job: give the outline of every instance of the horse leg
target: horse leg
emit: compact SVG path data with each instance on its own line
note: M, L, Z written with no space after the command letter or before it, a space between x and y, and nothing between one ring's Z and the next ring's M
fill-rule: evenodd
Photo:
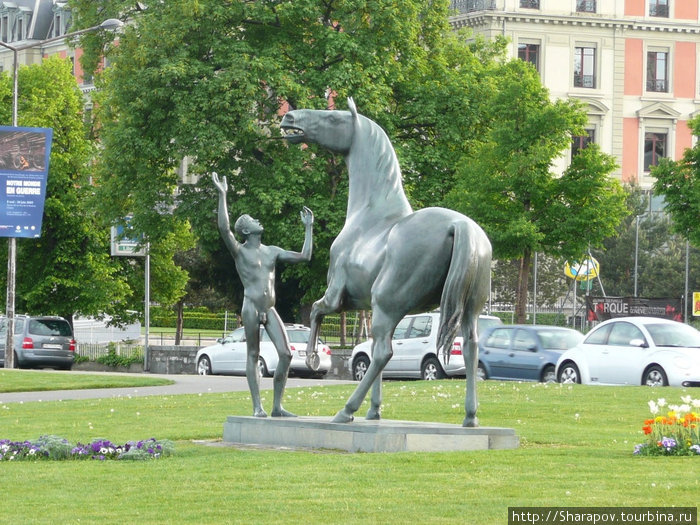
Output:
M332 422L343 423L352 422L354 415L364 400L370 388L373 388L371 407L368 412L368 419L379 419L379 410L381 403L381 384L376 385L377 381L381 382L381 373L393 354L391 343L391 338L398 320L384 312L381 308L373 305L372 331L373 338L372 347L372 359L365 375L347 402L344 408L336 414Z
M310 315L310 334L307 346L307 357L306 362L309 367L314 369L313 364L319 362L312 357L317 356L317 345L322 321L325 316L330 313L336 312L340 309L343 295L344 286L336 286L331 283L322 298L313 303Z
M465 410L465 416L462 427L478 427L478 419L476 415L478 405L477 396L477 383L478 349L478 342L477 325L478 313L468 310L465 314L462 320L462 332L464 336L464 346L463 353L465 365L466 379Z

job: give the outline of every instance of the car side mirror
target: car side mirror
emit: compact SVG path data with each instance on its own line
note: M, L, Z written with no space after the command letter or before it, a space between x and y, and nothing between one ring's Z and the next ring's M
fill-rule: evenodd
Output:
M644 339L639 338L635 338L630 340L629 345L632 346L643 348L647 348L648 344L644 341Z
M537 348L536 345L533 345L528 348L529 351L535 353L537 352Z

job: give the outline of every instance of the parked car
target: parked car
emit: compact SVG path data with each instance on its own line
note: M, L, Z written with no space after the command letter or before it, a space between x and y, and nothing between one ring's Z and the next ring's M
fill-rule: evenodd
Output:
M579 345L561 355L557 364L557 379L563 383L636 385L661 386L700 386L700 332L688 325L667 319L647 317L626 317L607 320L596 326Z
M456 338L451 349L449 363L445 363L443 355L438 355L436 347L440 318L439 311L405 316L396 327L392 340L393 355L383 371L383 377L392 378L420 378L426 380L432 380L465 375L465 367L462 352L463 339L461 335ZM371 362L371 339L355 346L348 362L353 378L358 381L362 380ZM479 319L479 331L490 325L503 323L498 317L482 315Z
M479 347L479 360L477 372L480 379L498 379L552 382L556 381L555 367L558 359L564 351L575 346L583 339L583 335L576 330L562 327L542 325L509 325L507 326L493 327L480 336Z
M244 375L246 369L247 351L244 327L235 330L223 339L219 339L216 344L201 349L196 353L197 373L201 375L220 374ZM318 376L326 374L331 367L331 349L320 340L317 346L320 363L319 368L316 372L308 368L306 364L307 347L310 331L308 327L297 324L286 324L285 329L290 342L292 357L290 372L298 374L308 374ZM258 365L260 374L265 377L269 377L273 375L277 367L278 357L277 351L265 329L261 327L260 352Z
M37 367L49 367L70 370L74 362L76 350L76 344L71 326L66 319L56 316L35 316L19 315L14 317L14 336L13 340L15 365L20 368ZM7 318L3 316L0 320L0 360L4 367L7 331Z

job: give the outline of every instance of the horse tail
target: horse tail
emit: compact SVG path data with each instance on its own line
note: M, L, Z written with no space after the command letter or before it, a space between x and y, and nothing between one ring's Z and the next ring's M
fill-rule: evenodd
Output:
M482 308L486 298L471 297L476 291L477 280L481 279L485 269L479 266L488 265L490 270L490 243L479 227L468 219L453 223L453 244L450 264L443 288L440 306L440 325L438 335L437 350L447 356L461 325L467 301ZM489 257L483 257L483 248L482 244L488 245ZM463 334L466 341L470 334Z

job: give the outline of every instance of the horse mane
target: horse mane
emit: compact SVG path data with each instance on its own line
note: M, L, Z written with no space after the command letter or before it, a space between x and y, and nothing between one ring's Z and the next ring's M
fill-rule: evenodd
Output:
M378 124L364 116L357 114L354 120L354 134L352 144L346 160L348 167L350 186L350 194L348 204L348 217L354 212L371 208L384 211L386 215L403 216L413 212L403 190L401 169L394 149L386 133Z

